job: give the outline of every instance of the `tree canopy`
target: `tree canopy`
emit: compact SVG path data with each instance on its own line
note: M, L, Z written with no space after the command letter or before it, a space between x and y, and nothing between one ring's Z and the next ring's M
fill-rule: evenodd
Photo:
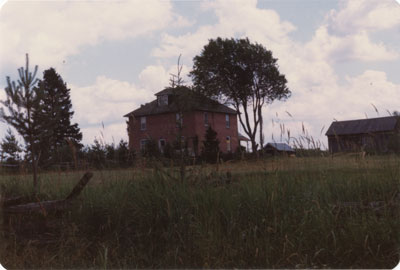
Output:
M263 145L263 123L262 110L263 106L271 103L275 100L284 100L288 98L291 93L287 86L287 80L279 71L277 59L272 57L272 53L259 43L252 43L247 39L225 39L219 38L209 40L209 44L205 45L200 55L196 56L194 60L193 70L189 73L193 81L195 90L207 96L231 105L235 108L238 114L239 121L244 131L249 137L252 143L253 152L257 151L256 135L259 134L260 138L260 144Z

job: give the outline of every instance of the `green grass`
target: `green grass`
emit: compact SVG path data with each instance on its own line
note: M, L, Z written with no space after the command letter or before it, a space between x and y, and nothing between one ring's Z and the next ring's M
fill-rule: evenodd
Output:
M12 233L3 233L0 248L1 264L9 269L14 268L311 268L392 268L399 262L400 232L399 207L386 207L377 214L372 210L344 209L338 213L333 207L342 202L353 202L390 201L400 182L400 158L387 156L362 159L355 157L325 158L291 158L273 159L251 162L227 163L221 166L194 167L187 168L187 180L179 181L179 172L172 169L150 170L137 169L108 171L95 171L94 176L69 212L57 217L60 229L52 232L55 243L42 245ZM84 172L70 173L46 173L40 176L41 188L41 199L60 199L65 197ZM10 194L28 194L32 191L30 175L0 176ZM55 216L41 217L22 217L23 221L39 220L50 223ZM227 170L233 175L227 185Z

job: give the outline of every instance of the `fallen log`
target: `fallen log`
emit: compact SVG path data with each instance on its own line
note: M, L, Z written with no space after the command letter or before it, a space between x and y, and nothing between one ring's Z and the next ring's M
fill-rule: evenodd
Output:
M23 204L27 202L32 201L32 196L16 196L18 197L6 198L8 199L3 199L1 203L1 207L5 208L8 207L16 205Z
M12 214L25 213L40 212L45 215L49 212L53 212L62 211L66 210L71 204L71 202L67 200L55 200L51 201L46 201L24 204L8 207L7 207L3 210L5 213Z
M81 192L86 185L92 177L94 175L90 172L87 172L80 180L70 193L66 198L67 199L49 201L35 202L24 204L9 206L7 208L6 204L3 204L3 211L8 214L29 213L36 212L41 213L45 215L50 212L54 212L63 211L67 209L71 206L73 200L78 197Z
M92 177L93 175L94 174L90 172L86 172L84 176L82 177L78 183L67 197L65 200L72 200L76 198L81 192L86 185Z

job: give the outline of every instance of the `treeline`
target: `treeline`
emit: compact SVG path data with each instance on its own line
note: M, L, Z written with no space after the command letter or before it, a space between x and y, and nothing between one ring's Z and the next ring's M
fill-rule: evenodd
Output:
M118 144L111 143L111 144L102 143L96 139L93 144L78 148L71 144L60 147L57 152L57 160L38 166L38 170L63 170L84 169L93 168L97 169L112 168L126 168L134 165L136 155L135 155L134 151L129 150L128 143L122 139ZM0 144L0 167L4 167L9 172L32 169L32 165L27 155L23 156L22 153L27 152L18 142L15 138L15 136L9 129L8 133Z

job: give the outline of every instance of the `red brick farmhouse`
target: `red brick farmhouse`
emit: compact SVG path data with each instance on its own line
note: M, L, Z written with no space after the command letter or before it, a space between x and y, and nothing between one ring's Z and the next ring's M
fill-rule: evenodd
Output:
M129 147L137 152L141 151L149 140L154 140L158 145L161 153L168 142L171 146L175 142L180 135L187 147L188 153L193 156L200 155L206 131L210 125L217 133L217 137L220 142L220 150L225 153L236 151L239 145L239 138L237 120L237 114L235 110L203 96L197 94L185 87L178 87L176 88L167 88L155 94L156 99L125 115L124 117L129 117L128 124Z

